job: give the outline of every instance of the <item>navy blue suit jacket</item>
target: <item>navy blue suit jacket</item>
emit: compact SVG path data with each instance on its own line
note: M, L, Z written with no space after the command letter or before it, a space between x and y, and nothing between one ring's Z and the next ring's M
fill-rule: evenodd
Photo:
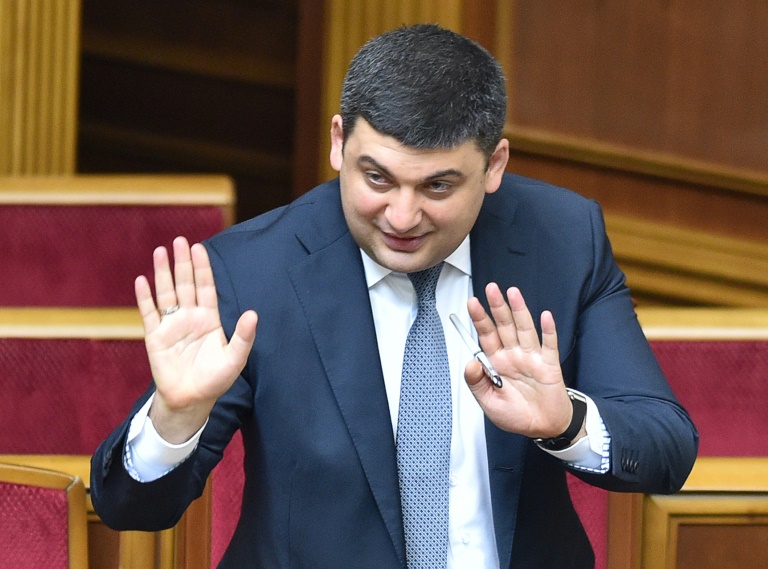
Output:
M206 242L215 275L223 325L230 335L241 312L254 308L260 315L257 339L242 375L216 405L196 451L179 467L153 483L135 483L123 469L121 455L129 419L102 444L93 457L91 494L96 511L112 528L155 530L172 526L201 490L235 430L243 429L246 477L242 517L221 567L405 568L405 553L393 435L362 261L341 212L338 180L312 190L288 206L230 228ZM696 459L697 433L686 412L678 405L640 329L623 276L614 261L598 205L568 191L533 180L505 174L500 191L487 196L470 238L474 289L483 302L484 285L492 280L502 287L519 286L534 316L547 308L555 314L565 383L592 396L611 436L611 469L604 475L576 473L588 482L609 490L666 493L678 490ZM591 568L594 556L569 499L563 463L539 449L529 438L504 432L485 421L494 524L501 568Z

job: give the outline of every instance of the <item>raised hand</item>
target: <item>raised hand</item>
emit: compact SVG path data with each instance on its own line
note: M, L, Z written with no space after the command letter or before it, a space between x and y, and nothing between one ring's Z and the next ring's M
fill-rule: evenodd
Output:
M470 315L477 330L480 344L503 379L503 388L494 387L483 371L481 365L473 359L465 370L466 381L488 418L501 429L535 438L547 438L560 435L569 425L572 415L572 405L566 391L560 366L555 323L552 314L546 310L541 316L542 339L540 343L532 317L519 290L513 287L507 291L507 301L497 285L492 283L485 287L492 317L487 314L477 298L470 299L468 306Z
M185 237L178 237L173 241L174 269L172 274L167 250L163 247L156 248L153 255L155 277L156 303L153 298L147 277L141 276L135 280L135 293L145 332L145 343L156 388L156 395L149 413L157 432L168 442L179 443L186 441L204 424L216 399L229 389L243 368L255 338L257 315L252 309L241 315L231 340L227 342L220 320L215 286L210 263L205 247L199 243L190 247Z

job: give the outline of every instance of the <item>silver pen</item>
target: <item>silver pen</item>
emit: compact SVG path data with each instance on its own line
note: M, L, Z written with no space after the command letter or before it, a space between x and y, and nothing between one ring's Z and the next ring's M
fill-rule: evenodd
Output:
M486 374L496 387L502 388L502 378L494 368L487 356L482 350L472 337L470 333L461 323L456 314L451 314L449 317L460 336L472 353L473 357L482 365Z

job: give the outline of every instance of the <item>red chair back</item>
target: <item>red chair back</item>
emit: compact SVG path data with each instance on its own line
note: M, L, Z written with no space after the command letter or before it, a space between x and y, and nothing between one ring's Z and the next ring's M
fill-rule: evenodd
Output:
M135 305L133 282L141 273L152 278L152 251L159 245L170 246L174 237L182 234L192 242L200 241L224 229L232 220L233 189L230 179L223 176L74 176L65 178L0 178L0 238L3 244L3 285L0 289L0 306L114 307Z
M637 311L652 348L678 399L690 414L700 433L699 456L768 456L768 437L763 436L768 428L768 415L765 411L768 392L768 311L749 309L682 309L654 308ZM575 507L584 525L595 552L596 569L606 569L610 559L609 525L613 523L630 524L629 520L611 518L608 493L568 475L568 484ZM626 555L618 554L617 558L626 559Z
M30 467L0 464L0 566L16 569L35 569L42 567L57 569L67 569L72 568L87 569L87 542L85 488L81 479L64 474Z
M132 404L148 387L151 377L143 340L143 330L137 311L130 309L97 310L67 309L0 309L0 377L9 378L3 384L3 395L0 399L0 454L92 454L98 445L126 416Z
M699 456L768 456L768 413L765 408L768 403L768 340L704 340L695 341L679 340L653 341L653 349L677 396L690 414L700 433Z
M244 452L241 432L237 431L225 451L223 458L213 471L212 488L211 550L211 567L217 567L233 535L240 516L244 482L243 459Z

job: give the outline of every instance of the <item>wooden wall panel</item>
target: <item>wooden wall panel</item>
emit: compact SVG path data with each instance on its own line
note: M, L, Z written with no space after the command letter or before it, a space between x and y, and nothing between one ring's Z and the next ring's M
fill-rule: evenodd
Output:
M765 196L759 192L720 186L712 179L708 184L705 175L699 181L673 178L671 174L646 174L634 168L595 164L580 158L569 158L552 155L541 150L525 151L513 150L508 170L519 174L544 180L573 190L598 201L606 211L681 227L723 235L768 242L768 191Z
M0 0L0 175L71 174L75 170L78 80L79 74L80 0Z
M768 494L765 482L768 465L765 458L738 458L702 457L697 460L692 473L680 494L671 496L647 495L643 497L642 558L641 569L749 569L762 566L768 551Z
M768 111L763 95L768 88L768 44L763 40L768 24L768 4L759 0L738 0L726 3L691 0L566 1L546 0L534 2L501 1L511 18L512 51L503 55L511 72L510 81L514 86L514 97L510 105L511 123L676 154L701 160L752 169L768 170L768 155L764 152L768 131Z
M298 0L203 0L192 2L181 0L120 2L115 0L85 0L83 7L83 52L79 172L88 173L144 172L161 173L226 173L234 178L238 193L237 220L242 220L290 201L293 136Z

